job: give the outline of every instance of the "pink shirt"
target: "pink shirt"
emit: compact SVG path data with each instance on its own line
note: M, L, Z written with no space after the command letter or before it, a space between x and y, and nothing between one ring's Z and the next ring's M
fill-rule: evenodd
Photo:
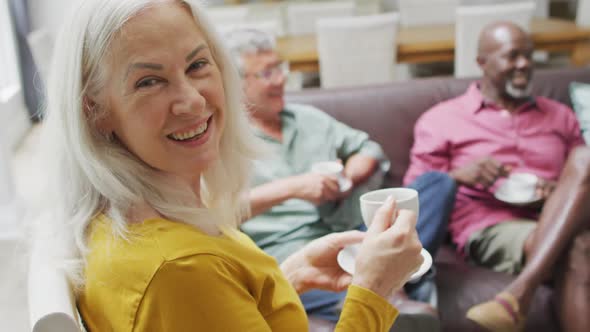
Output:
M422 115L415 125L415 141L412 149L410 166L404 178L406 184L425 172L434 170L447 172L486 156L490 156L500 162L512 166L514 172L529 172L546 179L557 180L569 153L574 147L584 144L578 123L572 110L561 103L542 97L536 97L513 114L485 101L479 90L477 83L473 83L465 94L453 99L440 103ZM453 239L461 253L470 235L476 231L501 222L517 218L538 218L538 212L527 208L511 206L495 199L493 194L504 179L499 179L491 188L459 186L456 200L449 227Z

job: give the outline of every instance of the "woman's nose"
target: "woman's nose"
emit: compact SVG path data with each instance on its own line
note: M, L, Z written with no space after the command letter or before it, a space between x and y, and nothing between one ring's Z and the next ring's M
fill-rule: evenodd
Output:
M206 105L206 101L204 97L200 92L198 88L193 85L190 81L182 83L178 88L177 95L171 109L172 114L176 115L180 115L192 113L199 113L204 110Z

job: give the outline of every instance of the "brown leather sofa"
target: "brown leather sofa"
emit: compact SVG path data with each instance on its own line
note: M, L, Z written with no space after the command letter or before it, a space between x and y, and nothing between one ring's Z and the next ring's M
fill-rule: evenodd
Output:
M414 123L421 114L437 103L456 96L464 92L473 79L435 78L367 87L326 90L316 89L287 94L287 101L314 105L341 121L351 126L368 132L373 139L381 144L392 163L390 174L391 185L396 186L400 184L409 162L409 152L413 142L413 131ZM465 313L470 306L489 299L511 281L514 277L471 265L458 256L450 244L441 249L435 260L437 271L438 303L443 331L455 332L480 330L474 324L465 318ZM576 81L590 83L590 68L537 71L534 77L534 93L554 99L571 106L569 95L569 82ZM537 291L527 324L526 332L559 331L559 325L552 304L552 292L550 287L544 286Z

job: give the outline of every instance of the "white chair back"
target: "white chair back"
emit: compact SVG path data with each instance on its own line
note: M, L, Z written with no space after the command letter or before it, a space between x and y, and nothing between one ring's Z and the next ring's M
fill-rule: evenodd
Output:
M396 60L396 46L397 28L399 17L397 13L389 13L385 14L342 18L329 18L317 20L317 37L321 86L327 88L342 86L350 86L388 82L393 80L393 71Z
M580 26L586 27L590 27L590 0L578 0L578 3L576 17L576 24Z
M207 7L205 10L210 20L216 28L220 31L224 31L234 25L239 24L246 23L247 18L248 14L248 8L243 5L236 5L232 6Z
M287 5L286 10L286 18L287 34L292 35L302 35L315 33L316 23L319 18L340 17L345 17L354 15L355 6L353 1L327 1L325 2L303 3L295 3Z
M46 253L41 250L39 246L35 244L40 242L35 241L31 252L28 281L28 292L29 314L32 332L81 332L74 297L71 289L64 272L56 267L51 260L49 260Z
M252 29L261 31L275 37L281 36L281 29L280 22L276 20L263 20L265 21L251 22L247 22L235 24L228 24L222 27L218 27L219 32L223 35L232 31L233 30Z
M549 18L550 1L559 1L566 2L572 0L527 0L535 2L535 6L534 17L543 18ZM463 5L475 5L482 4L480 5L498 4L522 1L528 1L526 0L462 0L461 3Z
M536 7L535 8L534 17L543 18L548 18L549 16L549 11L550 1L548 0L535 0Z
M262 22L266 24L270 22L274 25L276 30L272 33L277 36L285 36L285 22L284 15L285 6L283 2L262 2L260 3L254 3L248 4L248 15L247 22L256 24Z
M457 17L455 31L455 53L454 60L456 77L475 77L481 75L481 71L476 61L477 51L477 46L480 34L484 27L496 21L507 21L515 23L519 25L528 31L535 7L535 2L528 2L522 2L498 4L470 6L460 6L457 10Z
M455 12L459 4L460 0L399 0L399 4L400 22L402 26L436 25L439 24L451 24L455 22Z
M399 0L381 0L381 7L384 12L390 12L395 11L395 12L399 11Z

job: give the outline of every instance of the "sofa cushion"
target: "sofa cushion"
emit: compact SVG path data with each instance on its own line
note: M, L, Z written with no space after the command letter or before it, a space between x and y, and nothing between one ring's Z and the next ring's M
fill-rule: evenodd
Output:
M570 86L570 95L576 116L580 125L583 135L584 139L588 145L590 142L590 84L581 83L577 82L573 82Z

